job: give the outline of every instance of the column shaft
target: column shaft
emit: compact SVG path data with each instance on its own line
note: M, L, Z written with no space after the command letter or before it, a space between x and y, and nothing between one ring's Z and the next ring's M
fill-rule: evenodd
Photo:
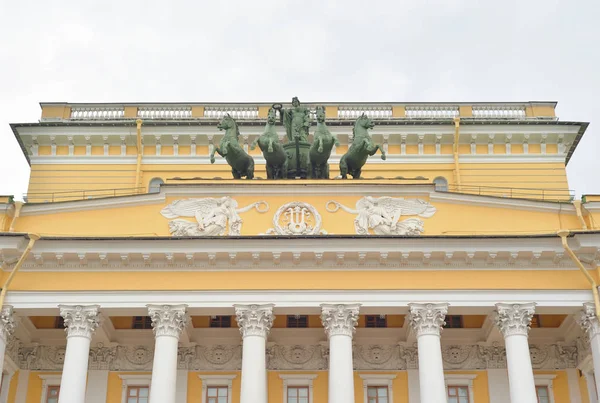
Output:
M266 341L274 320L273 309L274 305L270 304L263 305L234 305L238 324L243 338L242 370L241 379L241 403L267 403L266 349Z
M502 303L496 304L496 324L503 335L505 340L506 353L511 403L537 403L537 398L528 341L528 333L530 326L531 320L535 311L535 303L518 304Z
M59 397L59 403L84 403L85 399L88 365L91 338L93 333L99 325L98 305L84 306L66 306L59 306L61 315L64 319L65 326L67 334L67 343L61 381L61 389Z
M421 403L437 403L447 401L447 397L445 385L440 337L442 328L444 324L444 319L448 309L448 304L443 303L439 304L427 303L429 304L409 304L409 322L413 330L416 334L418 347L419 375L419 384Z
M321 318L324 327L329 339L329 381L328 385L329 397L329 403L341 403L354 402L354 383L352 339L358 319L360 306L359 304L344 305L340 304L321 304L322 311Z
M187 305L148 305L148 312L152 321L152 325L155 336L155 347L152 376L150 390L150 403L175 403L176 393L177 366L178 344L179 338L187 323L187 317L186 313Z
M589 403L598 403L598 398L594 381L594 377L592 373L586 372L584 374L585 377Z

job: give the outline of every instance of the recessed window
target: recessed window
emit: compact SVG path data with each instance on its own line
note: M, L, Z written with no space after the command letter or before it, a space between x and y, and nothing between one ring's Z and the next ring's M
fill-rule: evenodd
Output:
M228 387L224 386L212 386L207 388L207 392L206 401L208 403L228 403Z
M448 191L448 182L446 178L442 177L436 177L433 182L435 187L436 192L437 191L441 191L446 192Z
M550 403L549 388L546 386L536 386L536 394L538 401L538 403Z
M148 192L151 193L159 193L161 185L165 183L164 182L161 178L154 178L150 181L149 185L149 189Z
M463 316L461 315L447 315L445 319L446 324L445 324L444 328L462 328L464 327L463 320Z
M47 391L46 403L58 403L59 396L60 390L60 386L48 386Z
M306 315L288 315L287 318L287 328L308 328L308 316Z
M231 326L231 316L212 316L210 322L210 327L213 328L230 328Z
M538 314L534 314L532 317L531 323L530 326L532 328L537 328L541 327L540 315Z
M306 386L289 386L287 389L287 403L309 403L309 388Z
M368 386L367 393L368 403L388 403L388 386Z
M64 318L61 316L57 316L55 319L54 329L65 329L65 327Z
M387 319L386 315L366 315L365 327L369 328L387 328Z
M148 403L149 399L149 387L143 386L129 386L127 392L127 403Z
M469 403L469 390L467 386L447 386L448 396L448 403Z
M152 329L152 321L150 317L148 316L134 316L133 319L132 325L132 329Z

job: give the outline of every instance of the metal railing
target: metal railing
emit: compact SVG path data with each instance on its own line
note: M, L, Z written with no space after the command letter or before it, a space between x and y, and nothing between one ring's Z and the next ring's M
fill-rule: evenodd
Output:
M483 196L490 196L506 198L526 199L559 202L569 202L575 199L575 191L567 189L528 188L495 187L487 186L461 185L459 186L454 184L447 186L447 192L456 193L473 194Z
M146 188L142 187L136 188L124 188L102 189L75 190L71 191L47 192L33 192L23 194L24 201L30 203L38 203L59 202L92 199L133 195L147 193Z

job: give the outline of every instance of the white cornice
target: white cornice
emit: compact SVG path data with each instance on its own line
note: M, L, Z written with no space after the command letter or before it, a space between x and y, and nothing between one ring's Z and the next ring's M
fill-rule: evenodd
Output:
M461 164L480 163L565 163L566 154L461 154L459 156ZM30 156L31 164L36 165L136 165L136 156L105 156L101 155L81 156L62 156ZM382 165L389 164L453 164L453 155L445 154L409 154L403 155L390 153L384 162L378 154L369 158L368 164ZM142 159L142 165L191 165L206 166L211 165L208 155L171 155L151 156L145 155ZM342 155L332 155L329 161L330 165L338 165ZM256 165L264 165L265 161L263 155L253 155ZM216 158L214 165L227 165L226 161L221 158Z
M309 313L318 313L322 303L336 303L343 304L360 302L363 308L382 307L397 308L398 314L407 313L409 303L425 303L433 301L441 301L449 303L452 308L481 308L492 309L497 302L526 301L535 301L539 312L572 313L580 310L583 303L591 301L593 297L590 290L547 290L522 289L518 290L377 290L346 290L342 291L322 290L304 290L212 291L92 291L70 292L61 291L51 292L46 291L38 292L12 291L7 296L7 303L12 305L24 314L31 310L55 312L58 304L76 305L99 304L103 312L109 315L119 309L133 309L137 312L145 312L147 304L187 304L190 315L205 314L216 308L231 308L236 304L255 304L274 303L276 308L312 308Z
M588 203L584 203L581 205L585 208L584 209L590 212L595 213L600 212L600 202L586 202Z

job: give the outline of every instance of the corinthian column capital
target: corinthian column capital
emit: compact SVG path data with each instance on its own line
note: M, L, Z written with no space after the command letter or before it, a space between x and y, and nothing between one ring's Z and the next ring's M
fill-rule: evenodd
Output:
M531 320L535 312L535 303L516 304L506 303L496 303L495 319L495 323L505 338L514 335L522 335L527 336L530 328Z
M185 327L188 320L186 313L187 305L183 304L175 305L152 305L147 305L148 311L148 316L151 318L153 330L155 337L168 336L178 338Z
M265 338L267 338L273 323L274 318L273 311L274 304L265 304L263 305L234 305L237 320L240 331L243 337L250 336L259 336Z
M423 335L434 335L439 336L442 328L445 324L444 320L448 310L448 303L424 303L411 303L409 306L409 323L418 338Z
M13 311L13 307L10 305L3 305L0 315L0 336L3 340L7 341L14 331L16 325L14 320Z
M585 331L591 341L596 335L600 334L600 323L596 314L595 305L592 303L583 303L583 309L577 317L577 321L583 330Z
M339 335L343 335L352 337L355 331L359 315L360 304L321 304L322 313L321 316L321 320L328 337Z
M99 325L99 305L90 305L86 306L78 305L73 306L69 305L59 305L60 314L64 320L65 329L67 333L67 338L72 337L84 337L90 339Z

